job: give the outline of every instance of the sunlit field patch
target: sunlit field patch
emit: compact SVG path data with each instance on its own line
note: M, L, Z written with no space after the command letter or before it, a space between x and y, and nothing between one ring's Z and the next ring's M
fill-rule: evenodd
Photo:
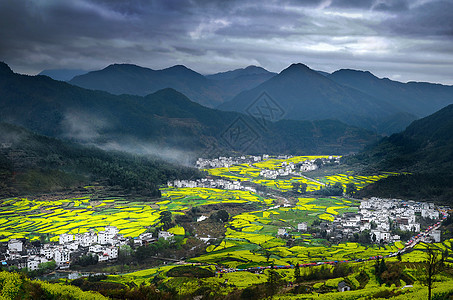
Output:
M2 201L0 208L0 233L3 242L13 238L27 237L32 239L44 234L54 236L64 233L82 233L86 232L90 229L103 230L105 226L111 225L119 228L121 234L133 237L137 236L145 231L147 226L155 225L159 217L159 211L150 207L148 203L144 202L127 202L129 206L117 205L109 199L105 202L101 200L96 201L97 205L91 205L93 202L87 197L83 198L67 199L53 201L31 200L24 198L15 198Z
M389 172L383 172L382 174L369 176L365 176L353 175L355 176L344 174L340 174L329 176L324 177L325 181L331 184L339 183L343 184L344 189L348 183L354 183L359 190L366 186L379 180L386 178L390 176L395 176L401 173Z
M280 168L281 168L282 163L290 163L290 162L295 164L309 160L314 160L323 158L327 159L330 157L327 155L322 155L320 156L297 156L287 159L269 159L265 161L259 162L254 164L254 166L260 168L264 168L274 170Z
M272 199L266 199L248 191L212 189L196 188L182 188L180 189L167 189L163 190L163 196L167 198L157 202L137 202L120 199L97 199L93 201L88 197L84 197L49 201L20 198L5 199L0 202L0 241L6 241L10 239L27 237L31 239L44 235L56 236L63 233L83 233L91 229L99 231L104 230L104 226L115 226L120 230L120 234L131 237L135 237L146 231L146 227L156 225L160 216L160 211L169 210L176 214L182 214L192 206L226 203L235 203L239 204L251 202L260 203L265 206L272 204ZM183 227L176 227L171 229L175 235L185 235ZM260 226L252 227L247 230L256 230Z
M234 190L227 190L211 188L179 188L177 189L164 189L162 193L163 197L171 198L171 203L164 203L170 209L176 204L175 200L179 200L179 204L195 206L211 204L232 203L241 203L254 202L266 204L271 203L272 199L266 199L250 191Z
M206 254L199 258L194 258L193 261L211 263L217 263L234 267L249 265L268 265L271 261L275 264L283 262L289 263L335 260L348 260L362 258L369 258L370 256L386 254L398 251L397 247L393 245L379 248L379 246L365 247L355 243L344 243L327 247L314 238L310 234L297 232L297 224L301 222L308 222L309 226L314 220L319 219L330 222L334 220L335 216L347 211L357 211L356 203L346 203L352 201L339 197L330 198L299 198L295 207L282 207L269 209L265 211L256 211L244 213L234 216L226 225L227 229L225 237L218 246L211 245L207 247ZM299 246L288 247L283 236L277 236L278 228L285 228L287 233L292 235L294 240L299 241ZM251 251L253 258L249 258L248 253L242 251ZM224 259L227 254L229 259ZM266 256L267 251L270 256Z

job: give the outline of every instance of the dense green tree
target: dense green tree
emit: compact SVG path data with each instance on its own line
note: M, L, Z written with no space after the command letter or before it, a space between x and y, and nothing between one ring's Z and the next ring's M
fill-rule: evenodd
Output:
M162 224L162 228L163 230L167 230L172 227L172 215L171 211L167 211L162 211L160 214L160 221Z
M271 268L272 269L268 270L267 276L266 287L266 293L267 297L271 297L277 293L278 292L281 278L280 274L274 269L274 266L272 262L271 267Z
M296 282L299 282L301 278L300 267L299 263L298 262L295 266L294 271L294 275Z
M299 183L301 182L292 182L292 191L295 193L299 193L299 189L301 184Z
M346 185L345 194L349 196L349 197L353 197L357 191L357 188L355 184L353 183L349 183Z
M213 213L210 218L215 221L220 222L226 223L229 219L229 214L225 209L224 211L223 209Z

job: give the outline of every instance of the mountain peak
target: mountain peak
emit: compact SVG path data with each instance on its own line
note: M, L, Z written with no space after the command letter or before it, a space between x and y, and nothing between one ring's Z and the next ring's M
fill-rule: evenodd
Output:
M171 71L169 70L181 71L185 71L189 70L190 71L194 71L190 69L183 65L179 64L180 65L175 65L171 67L165 69L163 70L167 70Z
M297 72L303 72L312 71L307 65L300 63L295 63L293 64L292 64L287 68L281 71L280 74L287 74Z
M250 65L246 67L223 72L207 75L205 76L208 78L216 80L222 80L237 79L240 77L247 76L264 75L271 76L275 75L275 74L261 67L253 65Z
M174 66L160 70L168 74L173 75L180 75L184 74L186 76L194 76L201 77L205 78L202 75L195 71L183 65L174 65Z
M254 65L250 65L246 67L245 66L244 70L251 71L259 71L268 72L267 70L259 66Z
M357 70L351 69L341 69L332 73L333 76L347 75L348 76L361 76L361 77L365 76L369 78L378 79L375 75L368 71Z
M104 70L108 70L129 69L147 69L142 67L141 67L134 64L121 64L115 63L110 65L105 68L104 69Z
M11 69L6 63L2 62L0 62L0 74L12 74L14 73Z

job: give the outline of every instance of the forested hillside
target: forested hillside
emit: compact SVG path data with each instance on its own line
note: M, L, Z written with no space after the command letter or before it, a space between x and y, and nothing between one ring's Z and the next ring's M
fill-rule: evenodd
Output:
M196 178L200 175L197 170L193 168L178 166L158 159L154 157L134 155L120 152L106 151L93 147L89 147L36 134L17 126L4 123L0 123L0 189L2 197L18 195L25 193L46 192L61 190L89 184L94 181L100 181L111 186L117 186L129 192L134 192L152 197L160 197L159 185L177 178Z

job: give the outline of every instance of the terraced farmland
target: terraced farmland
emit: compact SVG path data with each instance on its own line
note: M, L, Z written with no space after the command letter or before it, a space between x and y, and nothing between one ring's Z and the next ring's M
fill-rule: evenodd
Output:
M272 199L265 199L253 193L244 191L231 191L216 189L208 189L200 188L196 189L183 188L179 189L164 189L163 194L164 200L157 202L136 202L118 198L110 198L91 200L89 195L85 197L49 201L20 198L5 199L0 202L0 241L8 241L9 239L26 237L32 240L37 239L42 235L49 235L52 241L56 241L61 233L84 233L91 229L98 231L104 230L105 225L116 226L120 231L119 233L129 237L135 237L146 231L148 226L156 225L160 216L160 211L169 210L174 214L184 214L184 210L194 206L224 203L246 203L251 202L260 203L265 206L272 204ZM177 234L182 234L183 228L179 227L172 230Z
M372 256L389 254L397 251L403 245L375 246L363 246L357 243L344 243L328 246L325 242L309 234L297 232L297 223L306 222L310 224L317 219L333 220L334 215L350 211L356 211L355 203L340 197L331 198L299 198L297 204L293 207L280 207L262 211L257 211L240 214L235 216L226 224L227 230L224 239L217 245L209 245L206 250L207 254L193 259L194 262L213 263L238 268L267 265L271 262L277 265L282 265L323 261L337 261L361 259L366 259ZM285 238L276 235L279 228L286 228L287 233L292 235L295 240L294 246L288 246Z
M310 192L320 189L324 184L334 184L338 182L345 188L348 183L354 183L359 190L367 185L387 177L399 175L399 173L391 172L384 172L380 174L368 176L354 174L351 172L346 172L349 174L338 174L313 178L294 175L284 178L268 179L260 176L260 171L263 169L277 170L282 168L282 164L289 163L300 163L308 160L325 159L330 156L297 156L287 159L270 159L252 164L239 164L228 167L206 169L209 175L218 176L230 180L248 181L280 191L287 191L291 190L295 182L303 183L307 184L307 191Z

